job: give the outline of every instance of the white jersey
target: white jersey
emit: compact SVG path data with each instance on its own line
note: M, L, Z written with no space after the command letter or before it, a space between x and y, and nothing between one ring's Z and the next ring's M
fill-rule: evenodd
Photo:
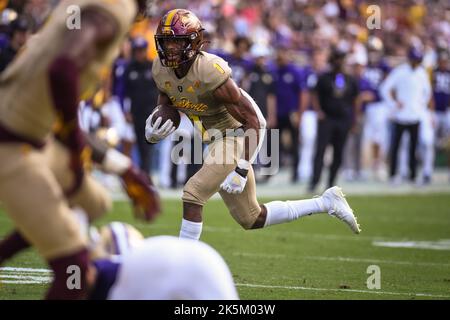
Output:
M121 261L119 265L116 278L107 296L107 300L178 300L182 299L197 300L233 300L239 298L232 276L223 258L211 247L205 243L168 236L158 236L144 240L129 252L121 256Z

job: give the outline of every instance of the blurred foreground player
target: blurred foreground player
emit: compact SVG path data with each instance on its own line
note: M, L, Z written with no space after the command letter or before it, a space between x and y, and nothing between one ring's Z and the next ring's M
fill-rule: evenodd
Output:
M0 170L0 200L20 233L48 262L54 272L54 280L47 294L47 299L84 299L93 279L87 249L87 241L81 233L66 199L77 195L87 181L84 172L84 161L91 155L78 124L77 113L79 101L92 95L99 81L102 70L111 64L137 13L137 3L141 9L145 9L145 1L115 1L74 0L61 2L43 29L27 43L26 49L5 71L0 78L0 156L2 163ZM52 170L43 150L45 145L53 143L52 132L56 132L55 136L64 146L70 157L71 180L69 188L63 188ZM79 5L83 17L80 29L68 30L66 22L67 17L66 10L69 5ZM67 269L71 265L78 265L81 271L81 290L69 290L66 285Z
M98 300L232 300L238 299L237 291L230 271L226 263L217 251L205 243L182 239L170 236L160 236L144 239L138 230L129 225L117 221L101 228L99 232L91 231L93 259L96 269L96 283L89 299Z
M330 188L320 197L314 199L295 201L276 201L261 205L257 202L255 181L252 165L257 155L264 137L266 122L254 100L244 91L238 87L231 77L231 71L226 62L217 56L201 51L204 41L202 24L192 12L181 9L174 9L166 14L161 20L155 36L159 57L155 59L153 66L153 76L160 91L158 104L173 107L186 114L201 133L204 141L208 144L208 154L201 169L185 184L183 195L183 217L180 234L181 238L199 239L202 231L202 216L203 206L212 195L219 192L234 219L245 229L256 229L291 221L315 213L327 212L343 221L356 233L361 232L352 211L338 187ZM176 128L170 118L162 124L162 117L154 118L153 112L147 120L146 139L151 143L155 143L167 137Z

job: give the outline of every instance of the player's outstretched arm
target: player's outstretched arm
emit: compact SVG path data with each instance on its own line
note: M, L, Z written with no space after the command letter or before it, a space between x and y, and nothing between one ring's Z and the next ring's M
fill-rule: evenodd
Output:
M214 92L214 96L225 104L229 113L242 124L245 132L245 144L243 156L238 162L236 169L229 175L221 186L221 188L230 193L240 193L244 190L248 172L260 149L266 123L258 107L251 97L246 92L239 88L234 81L230 78Z
M83 161L82 156L85 143L84 139L78 124L77 112L80 94L79 89L79 78L82 71L95 57L99 48L106 46L114 39L116 31L118 27L112 17L100 9L92 8L82 11L82 24L80 30L71 30L67 29L63 46L59 53L50 64L48 70L49 84L54 106L59 117L59 127L56 133L58 139L68 146L72 153L71 162L71 166L75 176L74 185L65 193L69 196L77 191L81 185L83 177Z

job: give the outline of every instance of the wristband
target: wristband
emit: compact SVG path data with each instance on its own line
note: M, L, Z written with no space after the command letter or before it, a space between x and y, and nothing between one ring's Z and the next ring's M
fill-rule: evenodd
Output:
M235 171L240 175L245 178L246 178L251 165L250 164L247 160L243 159L239 159Z
M240 167L236 167L235 170L236 174L237 173L244 178L246 178L248 174L248 170L239 168Z

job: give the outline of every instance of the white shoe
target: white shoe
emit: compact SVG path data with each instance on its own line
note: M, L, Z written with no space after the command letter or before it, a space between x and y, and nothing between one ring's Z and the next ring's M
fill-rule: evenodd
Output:
M333 216L334 216L343 221L350 227L355 234L360 234L361 230L356 218L353 213L353 211L346 200L341 188L335 186L328 189L322 194L322 198L327 199L330 206L328 209L328 213Z

